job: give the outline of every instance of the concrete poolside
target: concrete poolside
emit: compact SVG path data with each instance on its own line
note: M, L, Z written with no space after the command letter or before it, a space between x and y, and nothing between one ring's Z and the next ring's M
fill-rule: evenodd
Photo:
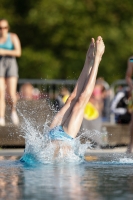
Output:
M118 163L119 161L119 159L125 159L121 161L124 163L133 162L133 153L129 154L126 153L127 147L115 147L117 148L105 149L94 149L92 150L88 149L85 154L84 157L85 161L90 162L97 162L101 161L105 162L109 160L110 158L110 161L116 161L116 158ZM3 160L9 160L7 159L14 160L19 159L23 154L24 150L23 148L19 149L18 148L16 149L0 149L0 161Z
M101 141L105 142L105 145L102 146L114 147L119 146L123 146L128 145L130 140L129 129L129 125L115 124L107 123L103 123L103 127L105 127L107 131L107 134L105 139L102 135L101 133ZM12 125L9 123L4 127L0 127L0 146L3 147L10 147L8 148L17 147L22 148L25 146L25 142L24 138L20 136L23 132L20 127L16 127ZM90 134L90 138L94 141L95 141L95 137L93 140L92 134ZM88 134L88 139L89 137L89 132ZM39 124L35 124L36 126ZM43 126L44 125L40 126L43 127Z
M120 153L125 154L127 149L127 147L115 147L117 148L105 149L90 149L92 150L88 149L86 152L86 155L97 154L113 153ZM10 148L6 149L2 148L0 150L0 156L21 156L23 154L24 150L24 148L12 148L8 149Z
M19 148L21 149L17 148L10 148L12 149L6 148L8 149L1 148L0 151L0 156L21 156L23 154L24 150L24 148Z
M11 123L10 116L10 107L9 109L7 105L6 116L6 126L2 127L1 125L0 128L0 147L4 148L5 147L11 148L13 147L24 148L25 144L25 141L23 137L20 137L20 135L24 135L26 131L30 132L29 129L29 125L26 124L24 119L28 119L29 122L31 126L35 127L39 127L39 131L42 132L44 127L43 126L45 121L46 121L48 114L50 118L51 119L53 115L51 110L46 101L47 100L30 101L26 101L20 100L22 101L18 101L17 107L19 111L18 116L19 114L20 124L19 126L15 126ZM113 147L118 146L123 146L128 145L130 140L130 136L129 125L120 124L104 123L102 125L105 130L106 130L107 134L105 136L105 133L100 135L102 143L99 144L102 146L109 146ZM90 140L97 142L95 137L94 135L94 139L91 133L89 136L89 132L87 136L87 137L92 139ZM112 148L111 151L113 151Z

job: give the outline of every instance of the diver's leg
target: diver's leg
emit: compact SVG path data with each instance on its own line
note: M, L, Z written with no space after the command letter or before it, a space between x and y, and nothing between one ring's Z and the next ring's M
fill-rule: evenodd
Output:
M65 118L65 114L62 120L62 124L65 132L71 136L72 137L76 137L77 134L81 126L82 121L83 119L84 111L85 107L89 100L91 95L92 94L96 79L99 63L100 63L102 55L103 55L105 47L103 41L101 37L99 36L97 39L96 43L95 54L96 54L94 59L94 63L91 71L90 74L86 80L85 83L83 90L77 100L71 112L70 116L66 119Z
M73 107L79 96L82 91L86 81L86 79L88 76L91 70L93 64L94 58L94 56L95 42L93 37L92 40L86 55L86 58L84 66L78 80L74 89L67 101L66 103L63 107L56 115L50 127L50 128L54 128L56 126L61 124L62 122L63 117L64 119L65 120L69 116ZM64 116L65 114L65 118Z

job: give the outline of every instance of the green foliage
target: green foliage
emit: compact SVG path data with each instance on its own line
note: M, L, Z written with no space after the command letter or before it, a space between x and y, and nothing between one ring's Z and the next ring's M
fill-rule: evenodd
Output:
M24 48L23 50L23 54L21 60L19 60L19 66L21 66L19 73L21 78L36 78L40 79L41 78L46 79L50 78L51 79L58 76L60 68L60 63L54 56L51 51L46 51L46 50L38 52L30 48ZM26 64L28 63L29 65ZM45 72L44 70L45 67ZM22 64L23 62L23 66ZM52 70L53 69L55 70Z
M20 78L53 78L76 79L79 75L84 63L85 56L91 37L96 37L100 35L104 38L106 49L105 54L100 65L98 75L103 77L110 83L118 79L124 78L127 65L127 60L129 56L133 54L133 17L132 12L133 2L130 0L123 1L119 0L76 0L68 0L64 1L60 0L37 0L39 1L31 0L5 0L7 1L1 0L0 7L0 17L8 19L11 26L11 31L16 32L20 38L23 52L22 57L18 60L19 64L19 68Z

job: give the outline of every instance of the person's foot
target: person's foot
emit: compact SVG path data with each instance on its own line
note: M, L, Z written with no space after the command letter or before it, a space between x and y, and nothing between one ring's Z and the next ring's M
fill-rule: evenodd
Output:
M11 115L11 119L14 125L19 125L19 119L16 111L12 111Z
M0 117L0 126L5 126L5 118L4 117Z
M91 40L91 42L89 48L87 52L87 53L86 57L89 61L94 59L95 51L95 41L93 37Z
M103 40L101 36L98 36L95 44L95 55L100 57L101 60L103 54L105 50L105 46Z

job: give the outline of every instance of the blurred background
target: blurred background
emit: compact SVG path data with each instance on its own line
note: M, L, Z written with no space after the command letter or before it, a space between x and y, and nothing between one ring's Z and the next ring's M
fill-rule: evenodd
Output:
M13 32L17 34L21 42L22 50L22 56L17 59L19 67L18 94L18 100L35 100L50 99L54 105L55 110L58 111L65 102L67 100L65 95L69 95L72 90L77 79L82 69L89 44L92 37L96 38L100 34L103 38L106 46L105 53L99 68L98 74L97 85L100 89L95 88L90 103L85 111L85 117L83 123L83 128L90 129L90 120L92 125L92 129L96 128L105 132L104 136L106 136L106 127L108 132L112 132L112 125L109 131L110 125L105 126L105 122L117 123L115 113L115 106L111 111L111 104L117 92L127 86L125 79L125 75L127 67L127 60L133 53L133 10L132 12L133 2L130 0L123 1L119 0L67 0L66 1L60 0L37 0L39 1L31 0L0 0L0 18L4 18L8 20L10 27L10 32ZM124 133L123 141L120 144L128 144L129 140L129 135L127 135L127 142L125 142L125 131L128 132L128 126L126 126L126 130L120 125L121 130L116 129L115 133ZM120 136L118 134L118 139L116 142L116 135L111 145L118 145ZM44 112L46 108L42 109L42 125L44 122ZM19 102L18 107L24 110L20 101ZM34 102L31 110L36 107ZM104 145L108 144L105 137ZM60 99L65 96L62 103ZM94 110L96 106L98 110ZM62 90L62 85L65 89ZM90 112L92 109L92 116ZM7 113L6 117L10 115ZM104 131L102 129L104 124Z
M99 68L98 76L102 76L110 84L116 80L125 78L125 73L127 65L127 59L133 52L133 14L132 10L133 2L130 0L123 1L119 0L81 0L83 1L75 0L68 0L64 1L60 0L37 0L39 1L31 0L1 0L0 5L0 18L5 18L9 21L10 27L10 32L14 32L19 36L22 47L22 56L18 59L19 69L19 78L54 79L77 79L83 66L86 53L91 37L96 37L100 35L104 38L106 49L105 54Z

